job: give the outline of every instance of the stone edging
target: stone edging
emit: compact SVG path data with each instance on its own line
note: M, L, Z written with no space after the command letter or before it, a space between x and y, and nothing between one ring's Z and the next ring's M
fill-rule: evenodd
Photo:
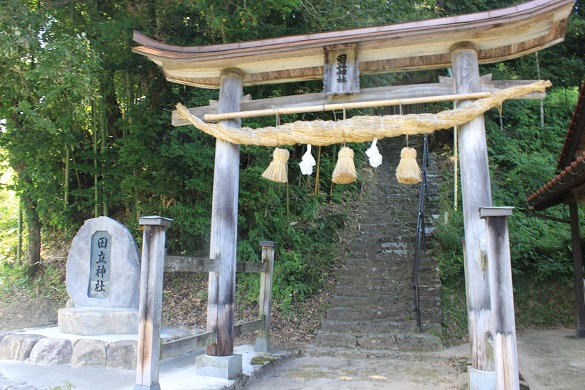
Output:
M0 359L22 361L45 366L58 365L69 365L73 367L104 367L113 369L130 370L136 370L136 359L137 341L130 339L110 342L93 338L58 338L22 331L0 332ZM185 330L170 330L168 334L163 335L165 340L177 339L194 333L193 331Z
M62 338L52 338L37 334L19 333L8 332L10 333L0 333L0 359L23 361L45 366L69 364L73 367L103 367L126 370L134 370L136 366L136 356L137 340L125 340L109 343L103 340L85 339L73 340Z

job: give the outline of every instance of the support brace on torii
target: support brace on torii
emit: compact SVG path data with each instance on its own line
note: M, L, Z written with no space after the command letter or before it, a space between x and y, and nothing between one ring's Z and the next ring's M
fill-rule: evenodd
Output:
M508 8L469 15L386 26L202 47L180 47L165 45L135 33L135 40L144 45L133 49L160 65L169 81L206 88L220 88L220 112L239 111L242 86L326 78L325 94L359 94L359 74L446 68L453 67L455 93L469 93L482 92L478 64L502 61L532 53L563 41L573 0L553 0L545 2L536 0ZM483 115L458 127L466 240L465 253L469 327L473 369L481 373L493 372L494 364L489 339L493 334L487 266L485 223L479 217L479 207L492 206ZM218 356L233 353L233 294L237 211L239 146L217 140L212 223L211 256L220 258L222 271L210 274L210 327L217 327L219 343L208 348L206 353ZM478 381L471 376L470 389L483 388ZM239 126L238 119L230 119L231 126ZM343 69L342 74L330 73L333 69ZM470 102L459 102L462 107ZM337 50L345 51L336 55Z

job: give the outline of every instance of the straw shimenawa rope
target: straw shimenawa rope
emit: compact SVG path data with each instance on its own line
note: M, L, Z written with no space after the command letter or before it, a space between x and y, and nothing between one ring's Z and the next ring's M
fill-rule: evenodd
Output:
M355 168L354 159L354 152L351 148L347 147L342 147L338 154L338 160L336 165L332 174L332 181L337 184L348 184L356 181L357 177L357 172Z
M289 151L285 149L275 148L273 155L273 161L269 165L267 169L263 172L262 176L267 179L273 181L281 183L286 183L288 180L288 168L287 164L289 157Z
M305 144L324 146L341 143L352 142L366 142L371 141L375 138L379 139L406 135L430 133L437 130L450 128L464 124L494 107L500 106L505 100L519 97L534 92L544 92L546 88L552 85L549 81L539 81L528 85L516 86L495 92L489 97L477 100L456 109L443 111L436 114L418 114L381 116L355 116L349 119L337 121L298 121L277 126L254 129L245 127L241 128L233 128L218 123L214 124L205 122L190 113L184 105L177 104L177 112L185 119L202 131L219 139L235 144L270 146Z
M422 180L422 173L420 168L416 160L417 153L415 149L410 147L404 147L401 152L401 158L399 164L396 169L396 177L398 182L402 184L419 184Z

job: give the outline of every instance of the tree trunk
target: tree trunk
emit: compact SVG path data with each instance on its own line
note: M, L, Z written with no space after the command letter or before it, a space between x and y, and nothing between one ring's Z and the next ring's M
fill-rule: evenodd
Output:
M94 101L92 101L92 107L91 105L92 113L92 125L91 123L92 131L93 159L94 169L94 217L97 218L99 217L99 189L98 170L97 147L98 138L97 135L97 109L96 105Z
M35 201L24 193L22 197L24 205L28 236L27 253L27 263L28 273L31 277L35 275L39 268L41 259L41 229L42 225L36 207L36 201Z
M103 86L106 120L106 127L108 135L114 142L121 138L123 133L121 126L122 115L116 94L115 87L115 75L114 71L108 71L103 78Z
M18 220L18 236L16 254L16 261L17 265L21 265L22 263L22 255L23 221L23 206L22 197L19 197Z
M27 272L31 277L35 275L40 265L41 258L40 254L41 250L41 230L42 224L37 209L37 200L26 190L34 188L31 176L27 171L30 170L26 162L15 160L10 164L18 177L19 185L24 189L20 195L20 201L22 205L28 233L28 240L26 258ZM11 118L17 129L21 131L25 128L20 118L14 113ZM16 101L12 103L16 106Z

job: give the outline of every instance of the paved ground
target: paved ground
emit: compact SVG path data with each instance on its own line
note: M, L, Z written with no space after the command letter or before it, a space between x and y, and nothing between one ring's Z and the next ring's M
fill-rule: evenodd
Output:
M66 390L132 390L136 382L136 371L117 370L104 368L74 368L68 365L52 366L42 366L24 362L0 360L0 390L35 390L39 389ZM197 375L195 364L195 354L189 354L182 357L163 362L160 367L160 382L162 390L198 390L221 389L236 385L237 381L206 377ZM238 346L234 352L243 355L243 370L247 377L253 376L255 370L259 367L254 367L249 364L253 354L253 346Z
M337 390L356 389L418 390L423 389L466 389L467 374L462 370L468 353L468 345L463 345L439 353L411 354L401 356L387 356L383 359L372 357L339 357L317 356L318 350L313 350L302 356L290 356L262 370L249 364L253 354L249 345L240 347L235 351L244 354L244 373L249 377L245 380L231 381L198 376L193 365L194 356L190 355L163 363L160 370L160 381L162 390L216 389L229 387L233 388L261 390L333 389ZM574 330L562 329L532 332L517 336L520 372L531 390L576 390L585 388L585 339L574 338ZM75 368L68 366L57 366L43 367L24 362L0 361L0 390L29 390L55 388L59 385L64 390L69 382L74 390L127 390L132 389L135 382L135 372L105 369Z
M286 361L263 374L260 378L252 380L247 388L257 390L337 389L335 390L356 389L415 390L424 389L467 389L468 375L464 367L469 353L469 345L463 345L436 353L406 355L409 362L393 357L379 360L375 359L338 358L305 356ZM531 390L579 390L585 388L585 339L574 338L575 331L567 328L558 330L534 331L517 336L520 373Z
M521 335L517 338L519 361L519 371L532 390L576 390L585 388L585 339L579 339L575 337L575 330L564 330L532 332Z
M434 359L403 361L396 358L386 359L371 359L324 357L309 357L296 358L276 367L248 385L249 389L259 390L288 389L327 389L346 390L365 389L412 390L434 389L438 390L449 389L458 389L464 386L464 379L458 371L457 366L444 357L438 356Z

